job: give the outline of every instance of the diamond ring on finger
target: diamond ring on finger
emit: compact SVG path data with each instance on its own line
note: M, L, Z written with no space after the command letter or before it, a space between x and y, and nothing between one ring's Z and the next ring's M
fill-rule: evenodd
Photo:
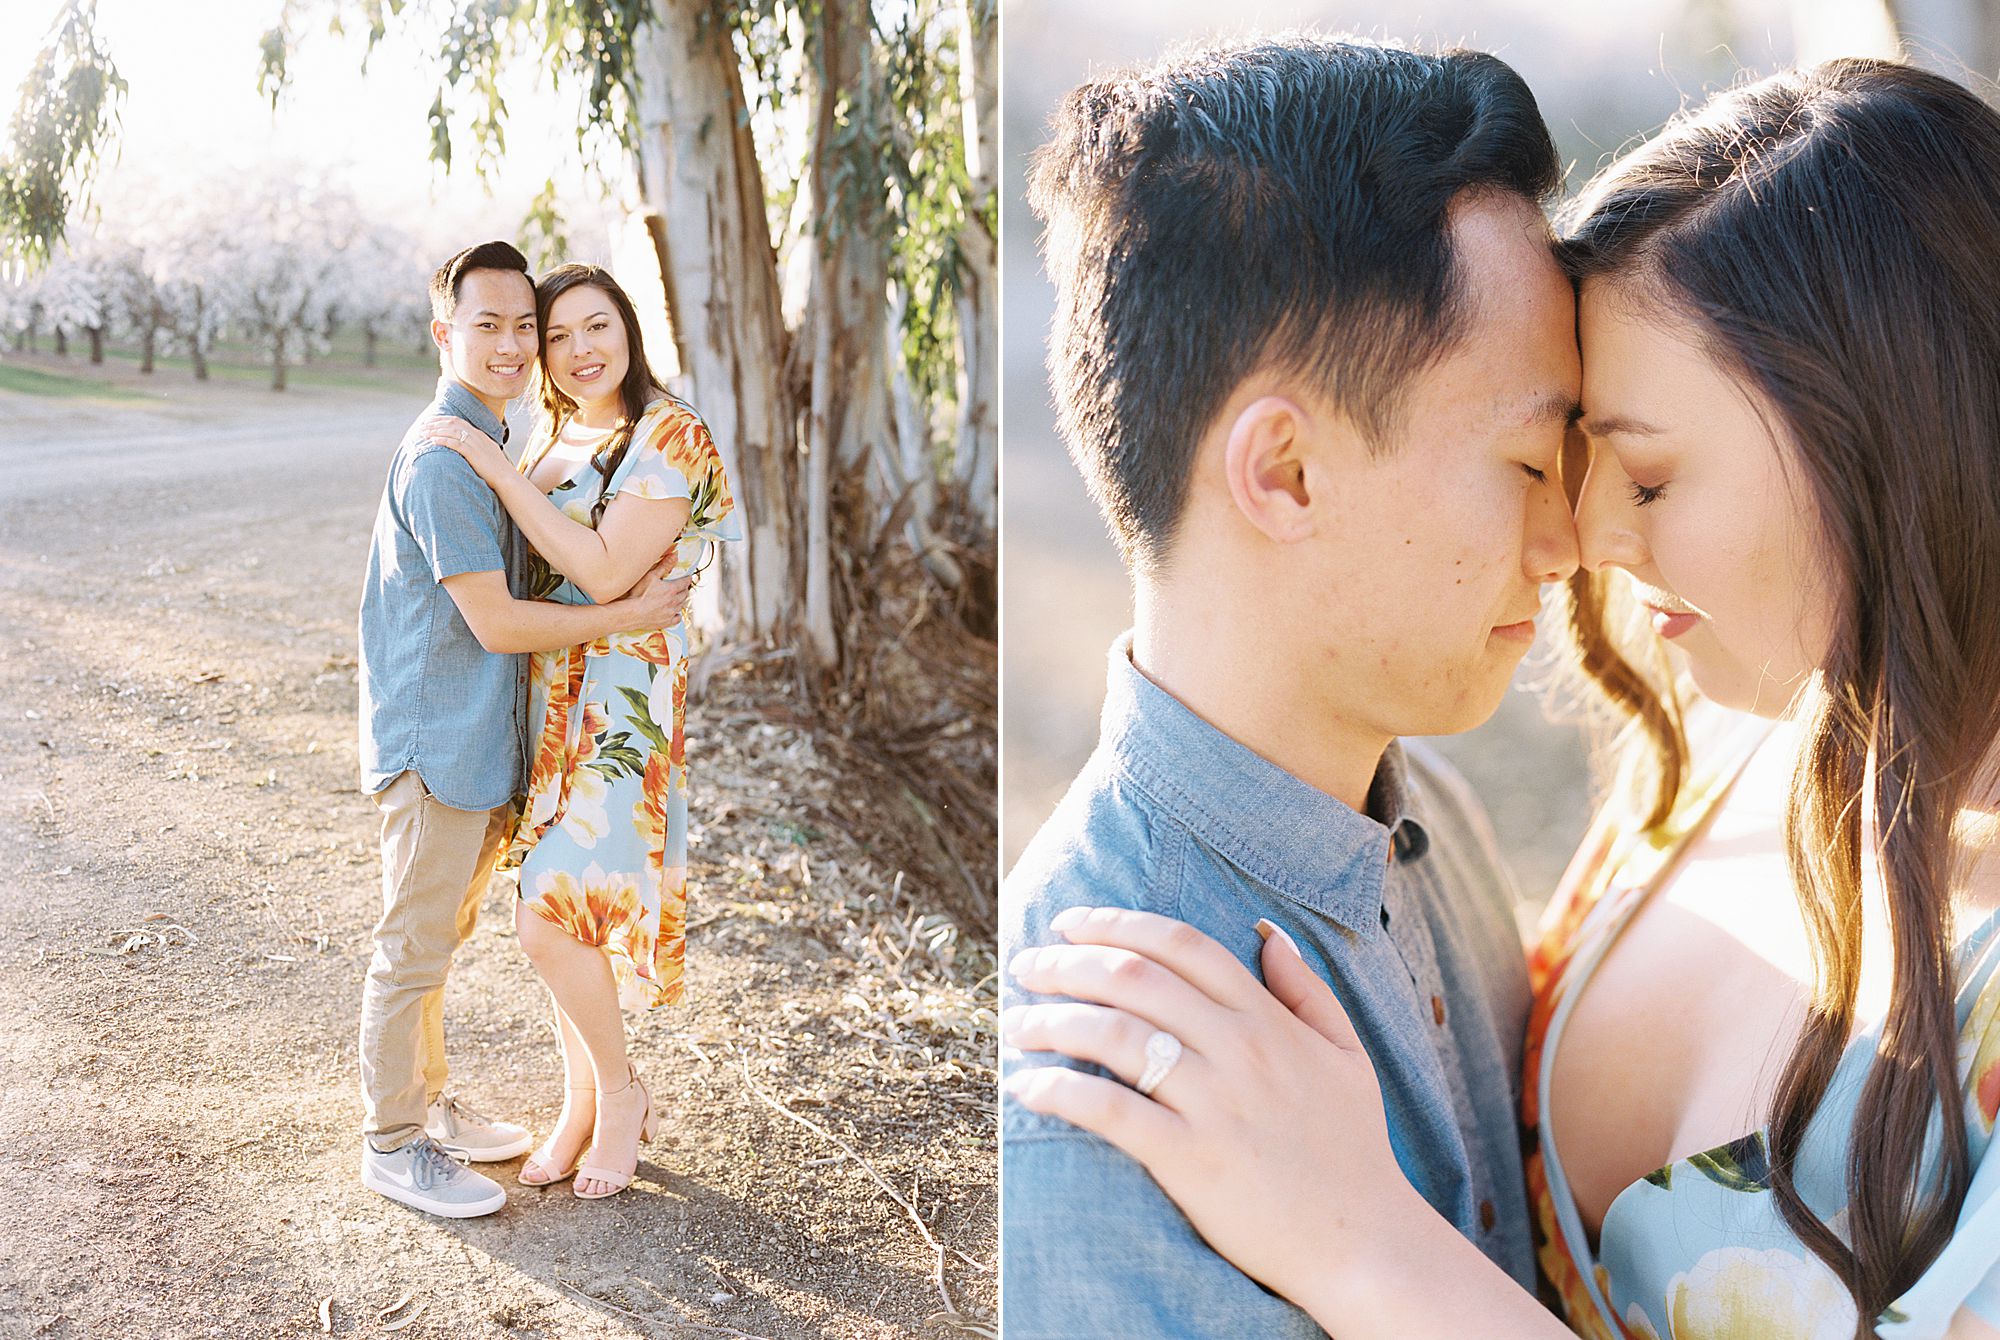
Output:
M1182 1043L1173 1035L1163 1030L1157 1030L1148 1038L1145 1049L1145 1065L1135 1087L1141 1095L1150 1096L1167 1077L1183 1055Z

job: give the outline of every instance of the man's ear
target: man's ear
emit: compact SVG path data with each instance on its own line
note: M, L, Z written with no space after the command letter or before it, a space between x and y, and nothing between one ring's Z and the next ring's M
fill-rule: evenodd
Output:
M1245 405L1228 427L1223 449L1224 470L1232 501L1247 520L1274 541L1289 544L1312 535L1315 523L1306 476L1306 436L1310 423L1307 412L1291 399L1270 394Z
M430 332L435 347L441 352L448 353L450 346L450 327L448 322L434 318L430 324Z

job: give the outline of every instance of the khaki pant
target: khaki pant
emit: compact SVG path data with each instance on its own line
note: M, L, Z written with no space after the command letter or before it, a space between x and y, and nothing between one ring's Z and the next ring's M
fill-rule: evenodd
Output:
M440 1095L447 1081L442 1009L444 983L453 954L474 930L479 907L510 827L513 805L489 811L455 810L432 797L415 771L406 771L373 797L382 813L384 911L374 933L374 948L361 1001L360 1056L365 1115L364 1131L377 1149L395 1149L422 1131L428 1105Z

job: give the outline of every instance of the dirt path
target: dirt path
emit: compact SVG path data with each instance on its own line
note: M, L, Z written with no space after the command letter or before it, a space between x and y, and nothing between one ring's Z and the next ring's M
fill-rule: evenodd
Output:
M401 1336L934 1337L943 1288L967 1317L991 1318L995 1302L992 951L910 904L850 835L817 831L787 793L818 760L753 686L723 673L691 714L693 880L689 1007L634 1020L634 1059L668 1106L667 1138L645 1149L634 1190L602 1205L512 1186L508 1208L483 1221L434 1221L362 1190L355 1175L360 1109L352 1045L378 887L374 807L356 791L353 611L386 453L429 389L406 378L380 392L176 387L174 403L0 396L0 1064L0 1337L318 1336L326 1298L334 1335L378 1335L422 1305ZM540 990L513 937L506 890L497 889L447 988L456 1086L475 1107L547 1129L560 1083ZM899 1205L836 1138L865 1160L910 1208ZM386 1322L376 1314L413 1290L414 1299Z

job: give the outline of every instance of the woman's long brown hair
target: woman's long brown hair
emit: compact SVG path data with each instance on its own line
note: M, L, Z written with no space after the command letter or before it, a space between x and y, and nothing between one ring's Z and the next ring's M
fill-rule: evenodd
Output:
M599 266L570 262L549 270L535 284L537 323L543 345L538 397L553 439L579 410L576 402L558 388L547 369L546 343L549 312L554 302L565 293L582 286L605 291L624 327L629 364L619 387L623 414L615 432L594 452L593 461L603 485L591 516L594 527L608 504L608 485L629 447L637 421L651 402L666 392L663 384L648 362L634 304L608 271Z
M1951 892L1959 868L1953 821L1966 804L1987 800L2000 717L2000 116L1950 80L1896 63L1849 58L1766 79L1722 96L1603 172L1566 217L1564 250L1573 275L1672 304L1707 332L1710 353L1767 404L1800 500L1812 509L1836 610L1830 647L1799 704L1806 730L1786 825L1788 858L1817 963L1815 999L1779 1079L1770 1115L1772 1186L1789 1227L1843 1281L1858 1306L1857 1337L1873 1336L1876 1316L1914 1282L1950 1238L1970 1180L1964 1105L1958 1086ZM1864 812L1871 818L1895 955L1892 1001L1853 1119L1846 1169L1846 1241L1806 1206L1793 1181L1798 1153L1852 1035L1861 956ZM1651 820L1662 821L1685 772L1685 746L1668 695L1616 650L1602 578L1580 573L1570 588L1572 621L1586 671L1640 726L1661 760ZM1935 1167L1925 1167L1926 1134L1935 1131Z

